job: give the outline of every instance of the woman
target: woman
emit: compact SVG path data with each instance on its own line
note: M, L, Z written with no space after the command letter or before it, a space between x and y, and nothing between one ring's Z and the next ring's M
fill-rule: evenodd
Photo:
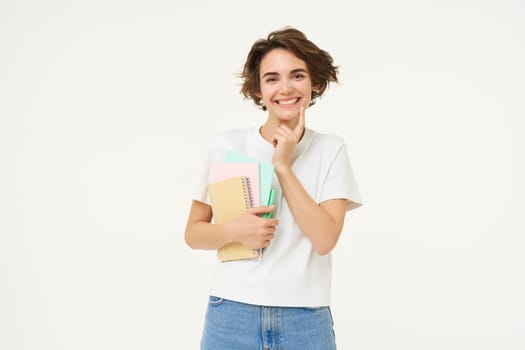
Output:
M264 248L264 257L259 261L245 260L217 263L212 286L200 349L227 350L272 349L335 349L335 338L330 310L331 253L341 233L346 212L361 204L343 140L338 136L321 134L305 127L305 109L324 93L330 82L337 82L337 69L328 53L320 49L301 32L292 28L285 28L255 42L249 53L241 76L243 80L242 93L267 113L266 122L260 127L224 131L214 138L205 169L195 191L185 234L186 243L192 248L216 250L231 242L240 242L253 249ZM212 212L206 192L209 168L213 163L223 161L225 150L232 150L263 162L273 162L276 176L273 187L278 187L278 201L275 207L260 206L248 210L236 220L227 224L211 224ZM273 218L262 218L261 214L273 212Z

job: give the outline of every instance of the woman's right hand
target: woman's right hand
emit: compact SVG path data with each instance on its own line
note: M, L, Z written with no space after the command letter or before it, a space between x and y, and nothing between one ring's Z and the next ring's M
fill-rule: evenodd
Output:
M257 216L274 210L274 206L260 206L249 209L237 219L224 225L231 236L233 242L239 242L252 249L264 248L270 245L271 241L274 237L275 232L279 220L271 218L264 218Z

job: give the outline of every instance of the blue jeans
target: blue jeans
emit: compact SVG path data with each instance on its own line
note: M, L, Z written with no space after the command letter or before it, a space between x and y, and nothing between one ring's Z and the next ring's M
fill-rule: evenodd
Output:
M279 350L336 350L335 335L333 329L333 321L329 307L305 308L301 307L271 307L246 304L216 297L210 295L201 344L201 350L260 350L264 349Z

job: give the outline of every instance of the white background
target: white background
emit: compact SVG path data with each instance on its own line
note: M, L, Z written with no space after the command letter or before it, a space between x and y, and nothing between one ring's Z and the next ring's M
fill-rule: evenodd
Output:
M525 208L524 204L525 94L525 9L521 1L318 1L309 6L305 1L243 2L196 1L183 6L174 1L3 1L0 5L0 349L198 349L214 257L212 252L192 251L184 244L183 233L190 202L190 189L211 135L222 129L260 125L266 116L240 97L238 73L253 41L288 24L303 30L311 40L331 53L340 68L341 85L334 85L317 105L307 111L307 125L322 132L334 132L345 138L365 206L349 213L342 236L334 252L333 311L340 350L525 349Z

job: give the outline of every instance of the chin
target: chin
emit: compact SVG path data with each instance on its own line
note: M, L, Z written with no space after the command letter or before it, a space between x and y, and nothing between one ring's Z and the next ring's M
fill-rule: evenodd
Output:
M291 110L279 113L276 113L277 118L280 120L284 121L288 121L296 119L299 115L300 108L296 110Z
M283 121L287 121L296 119L298 116L298 112L294 114L288 114L290 113L285 114L281 114L277 115L278 119Z

